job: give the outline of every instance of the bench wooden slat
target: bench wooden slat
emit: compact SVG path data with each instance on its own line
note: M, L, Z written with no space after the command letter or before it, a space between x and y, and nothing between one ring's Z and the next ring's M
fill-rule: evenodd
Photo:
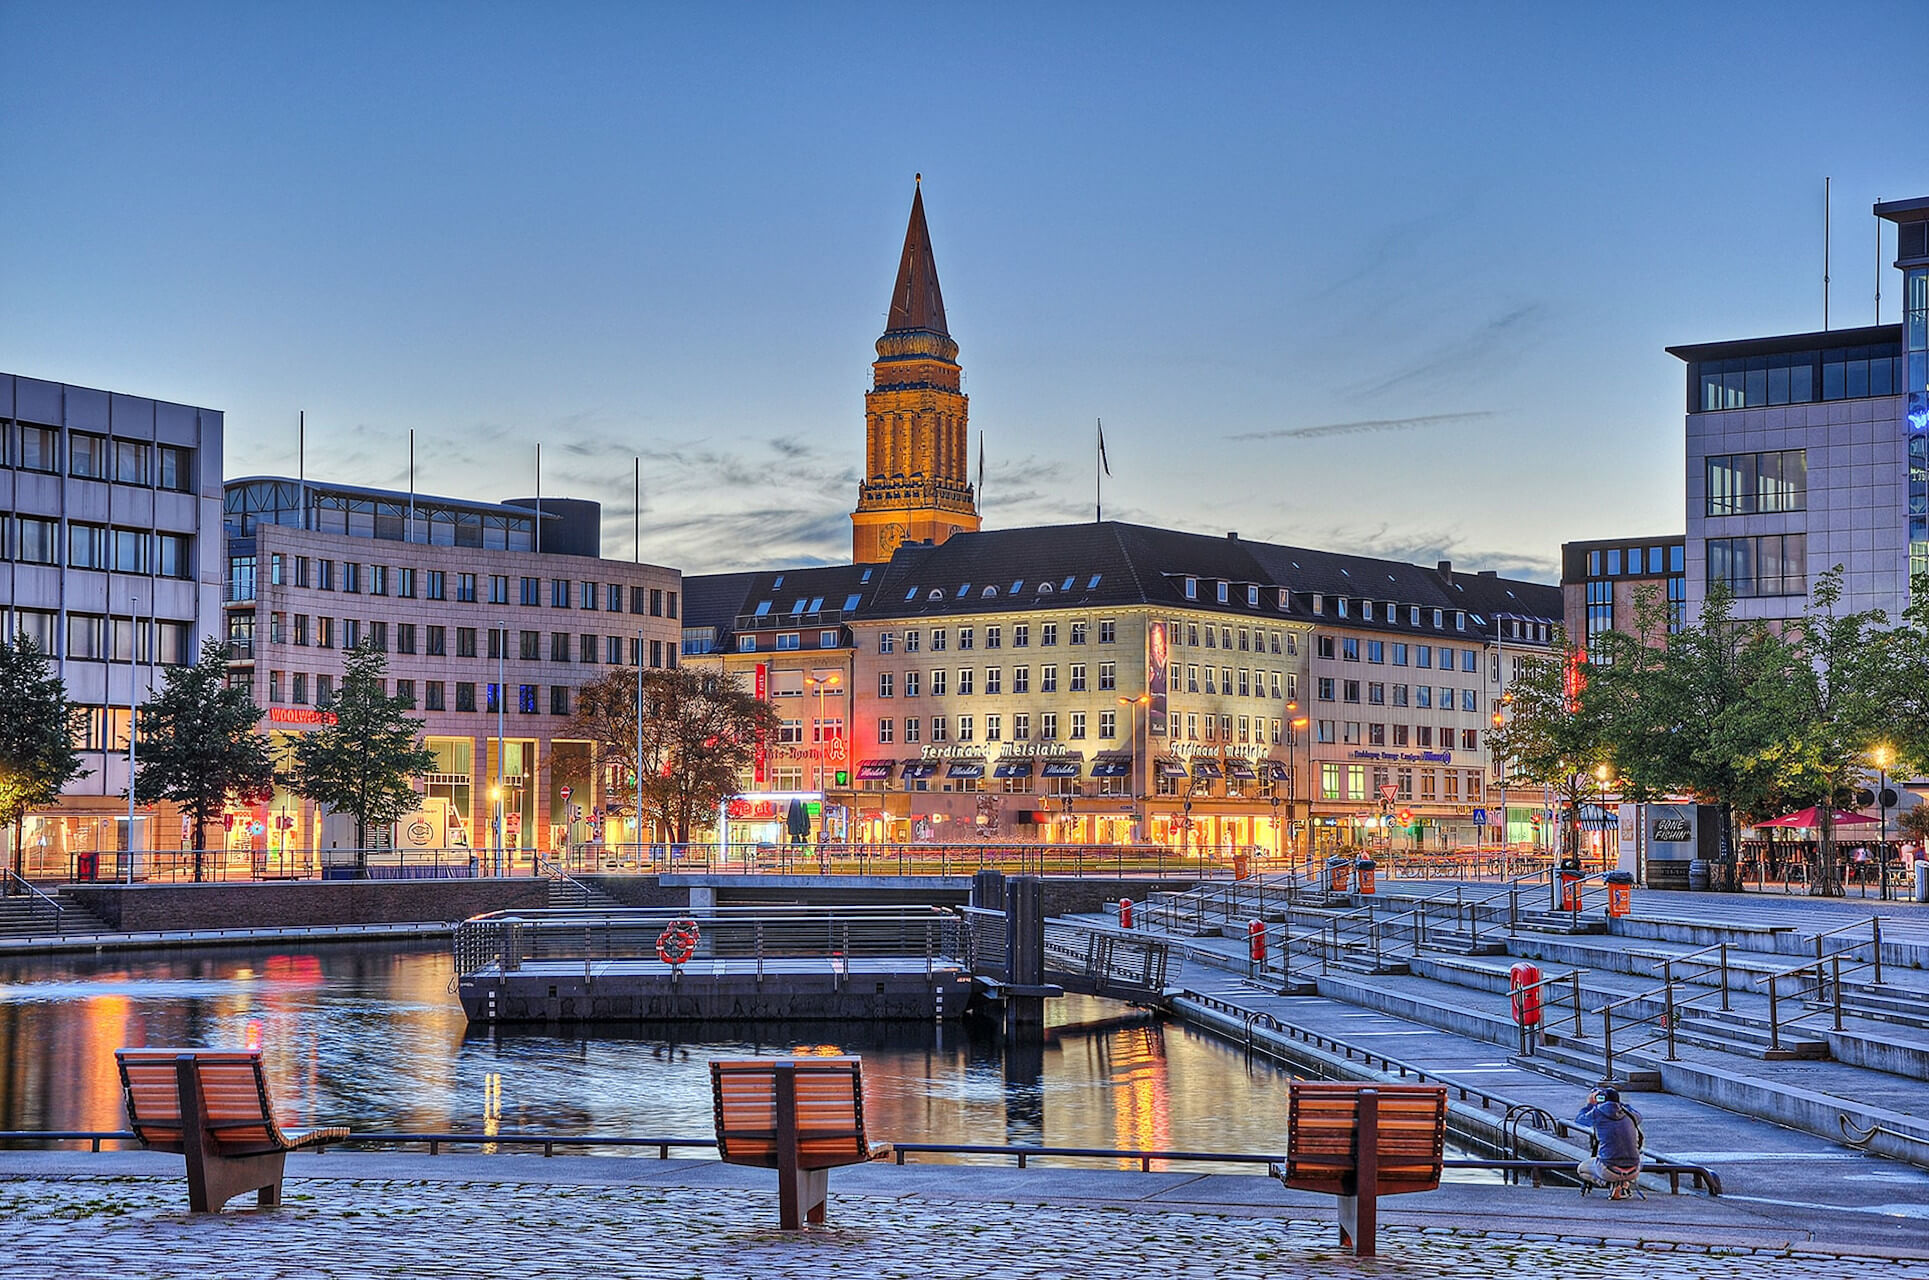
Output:
M715 1123L719 1154L725 1162L777 1169L780 1188L780 1224L786 1229L800 1229L806 1215L812 1223L824 1221L828 1168L861 1163L889 1153L889 1146L868 1142L865 1132L860 1059L853 1057L801 1059L720 1059L711 1061Z
M1287 1187L1340 1197L1341 1240L1362 1257L1376 1252L1377 1196L1437 1189L1443 1170L1446 1118L1445 1086L1311 1082L1289 1083L1287 1159L1272 1171Z

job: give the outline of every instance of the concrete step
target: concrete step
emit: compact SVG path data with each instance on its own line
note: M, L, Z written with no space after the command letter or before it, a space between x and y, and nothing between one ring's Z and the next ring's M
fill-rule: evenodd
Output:
M1830 1057L1829 1042L1783 1033L1779 1047L1773 1047L1768 1031L1717 1017L1684 1017L1674 1031L1678 1041L1768 1061L1803 1059L1822 1060Z
M1846 1015L1929 1030L1929 996L1901 988L1876 987L1850 988L1845 983L1843 1004ZM1807 1006L1817 1010L1829 1007L1820 1001L1807 1001Z
M1626 1092L1663 1092L1659 1071L1639 1067L1629 1070L1625 1062L1616 1062L1620 1072L1614 1080L1605 1079L1603 1054L1597 1048L1550 1037L1543 1038L1532 1054L1513 1054L1507 1059L1510 1064L1590 1089L1609 1084Z
M1377 959L1371 953L1357 954L1348 953L1336 958L1332 963L1333 968L1360 975L1369 976L1405 975L1411 972L1407 959L1384 955Z
M1522 912L1515 927L1516 932L1542 933L1565 936L1604 935L1611 931L1606 917L1583 912L1575 913L1548 911L1544 912Z

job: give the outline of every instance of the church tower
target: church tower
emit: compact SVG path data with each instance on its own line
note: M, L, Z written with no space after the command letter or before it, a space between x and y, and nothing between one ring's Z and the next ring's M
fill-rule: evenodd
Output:
M962 387L957 344L949 335L921 196L921 176L914 197L886 329L876 345L872 390L866 394L867 440L865 476L853 515L853 560L859 564L888 561L898 544L928 540L938 544L958 531L976 531L980 526L973 487L968 481L968 403Z

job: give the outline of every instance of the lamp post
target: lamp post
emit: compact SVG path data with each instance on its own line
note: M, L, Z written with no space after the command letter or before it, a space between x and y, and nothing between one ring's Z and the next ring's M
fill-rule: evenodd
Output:
M1892 759L1891 749L1886 743L1875 747L1874 757L1878 766L1878 782L1877 797L1881 821L1878 859L1879 899L1886 900L1890 897L1886 871L1888 853L1887 844L1887 813L1890 797L1886 782L1886 770Z
M639 870L642 870L643 800L644 706L642 681L644 640L643 631L639 627L635 643L635 686L636 738L632 772L635 787L633 829L638 848Z
M497 716L496 754L497 758L496 783L493 791L495 835L494 875L502 875L505 849L504 812L504 719L506 699L505 669L507 640L507 627L498 619L498 679L496 688Z
M1138 710L1142 707L1149 708L1151 694L1145 693L1132 698L1118 697L1116 703L1128 707L1128 739L1133 757L1133 775L1131 782L1133 797L1133 821L1136 842L1147 842L1144 802L1151 789L1151 763L1149 759L1149 731L1145 751L1141 753L1139 746L1138 726L1139 722Z
M133 864L135 855L136 815L135 781L136 769L136 746L138 723L136 656L138 648L138 608L140 597L130 595L129 701L130 717L128 755L129 763L127 847L124 881L131 884Z
M805 683L814 688L817 701L817 714L814 729L814 743L813 760L815 776L815 788L821 795L824 791L822 766L825 748L823 702L826 686L834 687L841 683L841 674L834 671L827 674L809 673L804 675Z
M1288 801L1296 805L1297 747L1300 731L1308 727L1310 722L1308 717L1299 714L1299 705L1296 700L1289 700L1286 709L1288 714L1286 740L1288 752ZM1309 811L1306 827L1308 834L1308 863L1310 868L1311 856L1310 796ZM1295 846L1295 863L1299 851Z

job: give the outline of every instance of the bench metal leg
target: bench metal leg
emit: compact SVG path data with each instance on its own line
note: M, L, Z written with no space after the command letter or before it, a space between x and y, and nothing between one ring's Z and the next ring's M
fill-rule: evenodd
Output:
M1358 1102L1355 1161L1355 1195L1339 1197L1339 1222L1341 1243L1359 1257L1377 1256L1377 1112L1378 1094L1374 1089L1361 1090Z
M190 1208L193 1213L219 1212L228 1201L248 1191L258 1191L258 1205L271 1208L280 1204L286 1152L274 1152L238 1157L219 1154L208 1141L195 1066L190 1056L176 1063Z

